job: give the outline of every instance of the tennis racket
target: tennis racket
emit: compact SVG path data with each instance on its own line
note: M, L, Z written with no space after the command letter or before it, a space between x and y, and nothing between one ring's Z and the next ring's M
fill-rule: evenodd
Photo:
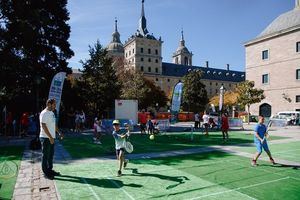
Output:
M266 133L265 133L261 143L263 143L268 137L269 139L269 133L268 133L271 126L272 126L273 122L272 120L269 120L268 125L267 123Z
M127 140L128 139L125 143L125 148L126 152L131 153L132 153L134 148L133 147L133 146L129 140L130 133L129 132L129 128L127 134L126 132L127 136Z
M280 129L286 127L287 123L288 122L284 119L270 119L267 125L266 133L262 141L263 144L264 140L268 139L270 135L269 132L270 129L273 128Z

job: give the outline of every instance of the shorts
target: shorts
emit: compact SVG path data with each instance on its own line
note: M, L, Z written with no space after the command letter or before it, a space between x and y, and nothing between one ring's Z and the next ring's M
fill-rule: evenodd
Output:
M117 160L120 154L120 152L124 152L122 153L125 154L125 148L119 148L121 149L116 149L116 152Z
M262 149L263 147L264 151L267 151L265 152L269 151L268 145L266 141L262 142L264 143L262 145L260 141L255 141L256 148L258 153L262 153Z

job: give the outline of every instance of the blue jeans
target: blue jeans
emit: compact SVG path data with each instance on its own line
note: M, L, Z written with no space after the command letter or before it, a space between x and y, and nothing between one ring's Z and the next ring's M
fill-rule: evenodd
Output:
M54 144L51 144L49 138L43 138L41 137L40 139L42 147L42 155L42 170L44 174L49 175L49 174L52 170L53 166L54 146Z

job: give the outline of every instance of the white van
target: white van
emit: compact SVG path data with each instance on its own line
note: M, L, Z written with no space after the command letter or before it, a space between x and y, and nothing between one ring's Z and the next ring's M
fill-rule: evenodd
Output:
M279 116L279 118L284 118L286 119L288 124L298 124L299 122L300 116L300 112L298 111L281 111L283 112L279 112L278 111L277 116Z

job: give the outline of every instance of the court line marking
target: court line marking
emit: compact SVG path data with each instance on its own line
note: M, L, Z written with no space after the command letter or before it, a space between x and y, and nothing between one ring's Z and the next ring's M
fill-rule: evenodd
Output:
M278 179L270 181L262 182L263 183L254 184L242 187L237 187L239 188L232 189L225 191L213 193L205 195L200 196L198 197L192 198L189 200L194 200L203 198L213 196L222 194L231 192L236 191L243 189L245 189L258 186L270 183L277 182L283 180L291 178L288 176L286 177L285 177ZM241 193L240 191L239 193Z
M94 197L98 200L100 200L100 198L95 192L90 185L86 180L85 178L81 178L86 185L87 185L89 189L92 193Z
M124 189L117 183L109 177L108 178L109 182L110 181L116 186L124 192L131 200L135 200L134 197L133 197ZM110 169L109 171L113 174L113 173Z

